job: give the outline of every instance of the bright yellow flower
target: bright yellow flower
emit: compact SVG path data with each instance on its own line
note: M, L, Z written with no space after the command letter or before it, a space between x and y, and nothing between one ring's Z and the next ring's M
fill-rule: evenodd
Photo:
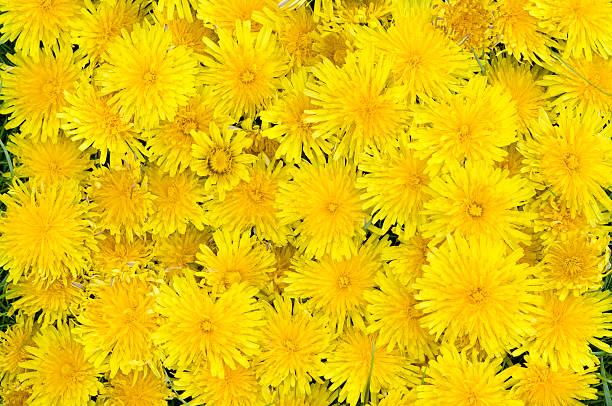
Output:
M131 242L124 239L118 241L107 232L98 236L98 251L92 255L92 262L93 274L97 274L103 279L107 279L111 274L128 275L134 274L139 268L145 268L150 264L152 252L151 241L146 234L141 238L134 238Z
M258 381L252 368L247 368L240 365L233 369L225 365L222 377L212 375L210 370L205 366L199 367L184 371L178 370L173 386L178 390L182 390L185 397L189 396L193 399L189 402L194 405L239 406L267 406L270 402L265 402L262 395L263 390Z
M100 163L105 164L110 155L110 166L120 165L123 158L127 155L136 155L141 159L144 155L144 149L139 139L143 138L134 127L133 123L124 121L118 112L114 112L110 104L110 96L103 96L100 91L86 80L77 81L78 87L74 93L64 93L68 104L58 116L62 121L62 128L72 140L80 142L80 150L86 150L90 147L100 151Z
M406 124L407 114L406 92L404 88L390 81L392 65L390 58L377 56L371 51L347 55L345 66L336 66L330 60L326 60L312 68L315 80L309 81L304 94L312 98L313 109L305 111L308 115L303 121L314 124L314 137L322 137L329 138L337 134L342 140L336 148L334 157L353 157L357 160L363 151L372 146L382 150L388 144L395 144L395 138Z
M499 40L496 24L497 9L499 6L495 3L489 0L452 0L447 2L443 1L436 2L438 13L438 21L435 23L440 26L453 41L461 45L467 50L479 54L485 50L496 45Z
M367 302L364 295L374 287L376 274L383 266L380 256L381 248L387 243L371 240L358 248L352 250L348 258L336 260L326 255L318 261L311 260L309 256L297 256L292 261L293 266L286 274L285 282L289 285L284 289L285 295L296 298L308 298L308 304L313 310L322 312L334 330L342 331L346 326L353 325L365 331L365 320Z
M577 406L584 405L578 400L592 400L597 399L597 393L595 386L599 383L593 369L583 369L576 371L562 368L554 369L533 355L527 355L525 367L514 369L512 373L513 378L518 380L513 389L519 399L529 406L554 406L558 405Z
M422 278L418 278L413 286L419 292L414 296L420 301L415 307L423 311L422 324L438 339L443 336L443 341L452 344L458 341L465 342L465 349L481 348L489 355L502 356L506 350L517 347L531 331L531 314L539 303L539 298L534 292L539 289L539 283L533 276L533 270L526 264L517 263L523 254L520 249L511 251L501 240L476 240L468 241L462 238L448 238L446 243L437 249L433 250L429 258L430 263L424 266ZM444 284L440 283L441 277L445 280Z
M230 113L235 120L243 116L254 118L256 113L262 108L267 106L272 98L276 96L280 83L280 79L286 72L288 68L284 52L279 46L269 27L265 27L257 32L252 31L251 22L235 22L235 31L223 29L218 31L219 41L215 43L206 37L204 40L207 46L207 57L203 59L203 64L207 68L204 74L204 80L206 84L211 86L221 104L229 109ZM254 0L228 0L232 1L244 1L250 3Z
M117 37L108 47L105 62L96 72L96 84L100 86L103 95L111 95L109 102L113 107L113 112L119 112L122 118L127 121L133 119L138 128L149 129L158 125L160 120L173 120L179 107L187 105L189 98L195 94L198 81L199 65L191 50L182 46L172 47L172 34L161 26L153 26L148 23L141 25L135 25L130 34L125 29L121 31L121 37Z
M510 145L518 139L516 133L518 121L516 105L511 96L502 86L489 86L485 77L475 76L456 94L450 94L437 100L426 100L423 106L417 109L415 116L415 125L412 130L416 141L414 145L421 159L427 159L428 172L434 175L456 163L460 163L467 159L469 161L481 161L490 164L501 161L507 154L503 147Z
M308 70L304 69L295 70L292 75L281 79L281 85L285 93L280 97L266 110L261 113L260 117L265 126L262 132L263 136L279 142L275 157L282 158L290 163L300 163L303 153L309 158L316 157L321 160L325 154L330 154L333 146L327 135L320 135L315 138L313 124L305 122L306 112L314 107L310 98L304 94L309 76Z
M36 317L38 322L44 326L53 324L57 321L65 321L69 315L78 314L79 309L86 296L85 295L84 288L76 279L69 279L66 284L62 281L58 281L41 284L26 278L23 278L18 282L8 284L7 293L7 299L12 300L11 305L11 313L18 313L32 318Z
M64 47L53 54L48 51L40 55L39 61L21 54L6 55L15 66L3 72L2 79L2 92L0 92L0 100L4 103L0 109L0 114L11 114L4 128L10 129L20 126L20 131L26 136L30 136L38 140L56 139L60 128L60 120L56 115L62 108L68 104L64 93L73 91L78 73L78 67L74 60L72 49Z
M310 382L313 378L317 379L324 367L322 360L325 353L331 351L333 341L330 332L325 325L325 321L319 316L313 316L298 301L294 302L290 299L278 297L273 302L274 308L270 308L266 313L266 324L263 328L263 338L261 350L261 355L256 358L255 370L260 382L263 386L279 387L282 382L286 389L292 388L299 394L310 395Z
M189 368L205 362L205 367L213 376L223 380L226 373L229 379L242 368L249 368L250 358L258 353L258 343L260 339L263 314L258 303L254 297L257 293L257 289L249 286L245 283L232 285L220 295L211 295L207 290L200 288L192 277L183 278L175 277L169 285L162 285L157 300L156 310L161 316L160 325L153 337L155 344L166 353L164 365L177 369Z
M532 354L537 354L554 369L571 369L575 371L582 371L584 367L594 367L600 362L592 352L590 346L601 349L606 352L612 352L612 348L601 340L612 337L612 298L608 292L597 291L579 296L568 295L563 301L555 293L549 292L544 294L542 303L533 315L535 333L529 340L525 342L521 351L527 351Z
M197 11L198 5L198 0L159 0L156 8L160 11L166 11L168 19L171 20L174 18L175 9L179 19L186 19L190 22L194 21L193 20L192 9Z
M532 204L531 210L538 213L533 226L535 232L540 233L540 237L545 245L549 245L556 241L564 238L571 233L590 231L591 229L587 220L581 213L573 216L567 204L554 197L549 193L544 193L537 198Z
M204 186L206 190L216 189L220 201L224 200L226 191L231 190L242 180L249 181L249 164L255 161L255 156L245 153L245 149L251 145L251 140L246 137L246 132L224 127L219 128L215 123L211 123L207 132L192 132L193 140L190 166L199 176L206 177Z
M610 185L612 177L612 144L610 128L606 120L595 114L580 115L563 112L557 119L557 125L553 126L548 116L543 114L539 121L539 126L532 129L534 136L518 146L525 157L526 168L524 170L537 182L548 188L565 203L570 210L572 217L582 214L594 226L602 220L602 209L612 210L612 201L605 191Z
M386 346L387 351L392 351L397 347L401 352L406 354L412 359L422 361L433 356L435 346L433 336L424 328L420 324L424 312L416 308L417 302L414 296L415 292L411 286L401 283L396 276L389 272L379 272L375 278L377 289L366 290L363 295L368 304L367 309L370 321L367 329L368 333L378 332L377 345Z
M89 264L91 251L96 249L90 211L88 205L80 199L79 192L69 184L38 187L28 184L15 183L9 193L2 195L0 199L6 206L6 211L0 219L0 264L9 271L8 280L18 281L22 275L33 280L52 282L56 280L65 282L71 277L81 276Z
M29 178L30 183L36 185L49 185L73 181L80 183L84 181L89 174L87 170L91 167L88 154L80 150L78 144L72 141L63 134L59 135L55 141L49 140L41 141L15 134L7 146L8 150L15 156L18 163L15 167L15 176Z
M362 208L358 190L355 185L355 172L351 164L342 160L316 161L312 163L302 162L299 168L293 168L292 179L281 184L277 202L280 211L278 215L282 224L292 225L296 236L295 246L308 257L320 258L327 253L336 259L349 256L357 243L364 235L363 227L366 216Z
M7 327L5 331L0 331L0 373L3 383L10 383L17 382L17 376L25 370L19 365L29 357L25 348L33 344L32 340L33 336L39 328L38 324L33 323L33 319L26 317L18 317L15 324Z
M148 11L148 7L143 0L105 0L97 2L90 0L84 0L79 16L70 20L72 43L78 46L79 50L83 52L92 64L99 62L106 56L106 52L111 41L121 34L121 30L125 29L131 31L133 24L141 22Z
M436 97L458 88L461 81L470 77L478 68L471 54L463 50L432 25L428 9L419 9L411 7L408 15L395 17L395 24L386 30L380 29L365 29L356 33L356 41L361 48L367 48L372 44L380 54L393 56L391 72L394 78L407 86L412 103L416 96L423 96Z
M159 266L168 279L166 280L171 280L171 276L175 274L182 275L183 270L191 269L190 264L196 264L196 256L199 251L202 244L214 246L212 239L211 231L207 227L203 230L199 230L192 226L188 226L184 235L176 232L166 237L156 236L154 248L154 258L159 262Z
M459 353L453 348L443 347L439 356L434 360L430 361L426 372L425 383L417 388L418 400L415 405L422 406L436 405L441 406L493 405L516 406L523 406L523 402L515 399L509 388L512 383L511 376L512 369L502 370L501 359L487 360L482 361L468 358L464 353Z
M242 232L238 229L227 228L216 231L213 235L216 251L205 245L200 246L201 252L197 254L198 263L205 268L196 275L202 277L214 292L224 292L234 284L241 283L264 290L267 279L266 274L273 271L275 260L274 254L255 238L251 236L250 231Z
M128 167L127 162L124 166L112 168L102 167L94 169L90 182L91 186L87 190L88 197L95 205L92 210L101 216L97 224L99 228L108 230L117 241L127 238L128 243L138 236L142 236L146 230L146 221L154 209L153 202L154 197L148 189L146 177L142 178L138 167ZM138 165L132 161L131 165Z
M57 326L49 326L41 330L34 338L35 346L25 347L30 355L30 359L20 364L27 371L19 375L19 379L26 385L32 385L32 395L29 400L28 404L34 406L81 406L86 405L91 396L96 396L103 386L98 380L98 370L88 361L82 345L77 342L72 326L62 323Z
M429 183L429 176L425 174L426 162L416 157L412 146L406 136L401 136L398 147L388 146L384 152L373 149L362 155L358 168L366 174L358 178L356 184L362 191L361 197L364 209L368 209L373 213L372 224L382 220L382 230L385 231L395 224L407 235L413 235L418 226L424 222L423 212L423 204L429 197L426 189Z
M236 26L237 20L242 21L251 20L255 11L262 11L267 6L271 8L279 7L276 1L270 0L199 0L199 4L197 17L212 25L225 29L233 30ZM258 26L253 28L259 28L259 24Z
M396 351L392 352L377 344L375 335L367 335L361 331L354 329L349 329L338 340L337 346L332 352L325 354L327 360L324 366L324 376L332 382L329 390L335 390L342 386L339 392L338 401L354 406L361 400L363 401L364 389L370 376L370 392L374 397L380 390L387 390L395 388L415 386L420 380L417 374L417 368L410 364L406 356Z
M79 342L84 346L85 353L90 361L97 367L109 366L111 379L120 371L124 374L134 371L142 371L153 361L156 354L151 336L157 325L157 316L153 309L155 298L152 293L152 285L142 278L134 277L128 281L117 278L108 282L90 283L89 292L93 297L87 300L77 318L79 324L76 328Z
M422 233L418 232L409 238L405 238L404 236L400 236L400 244L383 248L381 254L382 259L389 262L390 271L398 278L401 283L408 286L412 284L416 279L422 275L423 265L428 264L428 255L430 251L430 239L423 237Z
M288 225L281 225L277 216L278 209L275 205L275 199L280 183L285 181L289 178L286 169L281 162L267 164L264 158L260 157L249 169L249 181L241 180L239 184L227 193L223 201L213 200L206 206L208 219L210 223L228 230L253 230L259 239L271 240L274 244L285 245L289 231Z
M509 177L506 171L488 166L481 162L467 161L464 167L452 166L449 173L433 179L430 184L432 199L425 202L426 214L430 217L423 226L424 236L442 239L449 233L470 237L486 237L492 239L500 239L512 246L517 242L527 238L520 227L529 226L532 215L525 211L517 210L518 206L523 206L527 200L533 196L534 192L526 178L518 176Z
M213 41L217 41L218 37L214 29L206 26L202 20L194 19L195 15L195 10L189 10L185 16L177 18L173 16L169 18L164 12L157 9L153 12L157 24L164 26L172 33L172 45L177 46L184 46L192 50L195 54L204 55L206 50L206 44L201 40L205 37L209 38ZM191 0L177 0L180 1L193 1ZM194 0L197 4L197 0Z
M142 374L132 373L128 375L120 373L110 380L105 389L103 395L104 401L101 405L108 406L113 406L117 405L128 406L139 406L143 405L152 406L168 406L167 399L172 398L171 393L163 379L156 377L154 373Z
M201 230L204 226L204 210L200 204L209 199L199 178L190 170L179 173L172 176L162 173L159 167L148 170L148 182L151 194L155 197L153 204L154 209L148 221L151 232L165 237L177 231L184 234L189 223Z
M69 46L70 42L69 23L77 18L82 2L78 0L21 0L16 2L11 0L0 0L0 22L3 34L0 38L0 44L9 41L15 41L15 50L20 51L23 55L31 56L37 61L41 53L40 42L47 49L57 51L59 46Z

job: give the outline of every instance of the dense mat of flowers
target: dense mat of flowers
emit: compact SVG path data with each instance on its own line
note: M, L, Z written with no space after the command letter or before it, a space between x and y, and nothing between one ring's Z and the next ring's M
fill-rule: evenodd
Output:
M608 272L612 169L612 3L608 0L317 0L313 1L239 0L0 0L1 40L14 48L1 72L0 111L5 117L14 169L4 175L11 187L0 199L6 208L0 217L0 265L6 270L7 294L16 323L0 334L0 396L6 405L75 406L180 404L222 406L318 406L367 404L385 406L573 406L601 396L598 353L611 352L612 296L602 286Z

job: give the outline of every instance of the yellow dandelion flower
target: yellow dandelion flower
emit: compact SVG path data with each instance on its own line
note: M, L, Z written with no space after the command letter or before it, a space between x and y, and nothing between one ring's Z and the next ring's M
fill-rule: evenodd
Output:
M469 160L464 167L456 166L451 167L450 173L433 179L430 184L433 198L425 203L426 213L430 218L424 225L424 236L442 238L449 233L454 233L468 237L486 236L492 239L500 239L511 245L528 237L519 229L530 224L532 214L516 209L533 196L534 192L526 178L518 176L509 177L507 172L500 169L491 167L480 162L473 163Z
M444 341L452 344L459 340L465 341L465 349L477 346L483 349L489 355L502 356L505 350L515 347L521 343L524 336L531 332L531 313L539 303L538 298L534 293L539 287L538 281L533 278L533 270L526 264L517 263L523 255L520 249L510 251L501 240L468 240L449 237L446 243L438 249L433 250L429 257L430 264L424 266L423 276L415 281L414 288L419 292L414 296L420 301L415 307L423 311L422 325L438 339L444 334ZM441 276L450 283L440 284Z
M193 21L193 10L197 10L198 6L198 0L160 0L157 5L157 11L166 11L167 18L170 20L174 20L174 15L175 9L179 19L187 19L188 23Z
M489 0L453 0L448 2L441 1L437 3L439 7L437 23L451 39L468 50L475 52L493 47L499 40L499 36L496 25L496 18L498 5Z
M0 95L0 99L3 103L0 114L10 115L5 127L9 129L19 127L21 132L26 136L30 136L38 140L56 139L60 128L60 120L56 116L67 103L64 93L73 91L78 72L78 66L75 62L72 51L66 46L53 54L49 52L42 53L38 61L20 54L6 56L15 66L4 71L2 79L3 86Z
M139 140L143 137L135 129L133 123L124 121L119 113L113 111L110 101L110 96L103 96L100 91L86 80L81 80L78 84L76 91L72 93L64 93L68 104L58 116L62 121L62 128L72 140L80 142L80 149L84 151L91 147L100 151L100 163L105 164L109 156L111 166L120 165L123 156L137 154L141 159L144 155L144 148Z
M317 379L324 366L322 360L323 354L331 350L332 342L330 331L325 327L325 322L322 318L312 315L298 302L293 302L289 299L278 297L273 302L274 308L266 312L266 325L263 329L263 343L261 349L261 355L256 358L256 374L262 385L276 387L283 383L287 389L293 387L298 394L310 394L310 382L313 378Z
M537 214L533 227L535 232L540 233L543 244L547 246L569 234L575 232L579 232L590 229L589 223L585 217L581 214L572 215L571 211L564 202L547 194L545 194L533 202L533 209Z
M154 246L154 257L159 263L159 267L166 273L169 281L172 275L177 274L181 274L183 269L190 269L190 264L195 264L200 245L214 245L211 233L209 229L199 230L192 226L188 226L185 233L181 234L176 232L166 237L157 236Z
M190 97L195 95L199 68L197 61L191 50L183 46L172 47L172 35L161 26L153 26L148 23L141 25L136 24L130 34L124 28L119 36L109 44L105 60L96 73L96 84L100 86L102 95L111 95L108 103L113 105L112 112L118 112L124 120L128 121L133 118L138 128L150 129L159 124L160 120L173 119L179 107L187 104Z
M529 61L538 63L541 60L548 61L551 57L549 48L558 46L539 25L540 21L530 13L528 9L531 5L530 0L504 0L499 3L498 12L496 16L496 23L501 39L505 46L505 51L519 62L523 58Z
M249 368L249 359L258 353L258 344L260 337L260 328L263 324L261 308L254 297L257 293L257 288L248 287L246 283L234 284L221 294L214 297L198 286L192 277L183 278L175 277L169 285L162 285L157 300L156 310L161 316L161 324L153 336L154 341L166 354L165 364L179 368L188 368L192 364L197 364L203 361L207 363L206 369L215 377L223 379L227 371L230 380L229 371L234 371L238 368Z
M315 261L306 256L297 256L292 260L293 266L286 274L285 282L289 285L283 290L286 295L297 298L309 298L307 304L317 311L321 311L328 320L332 328L342 331L345 325L354 325L363 330L366 328L364 318L366 311L367 302L364 294L375 287L375 275L384 266L380 258L380 252L385 243L374 240L352 250L348 259L335 260L328 256L324 256L319 261Z
M569 294L579 295L590 290L596 290L601 287L603 277L607 274L606 269L609 258L609 237L600 237L576 234L569 234L566 239L554 242L548 249L542 261L543 269L542 277L549 288L555 289L562 300Z
M250 147L245 150L247 153L258 156L263 154L266 161L271 160L274 158L279 145L279 142L263 136L262 131L259 125L249 119L246 119L239 123L239 127L245 131L248 139L250 139L252 143ZM255 120L259 120L259 116L258 118Z
M15 183L8 193L1 196L0 201L6 205L6 211L0 219L0 264L9 271L8 280L18 281L22 275L37 280L52 282L56 280L65 281L71 276L77 277L82 274L89 264L91 251L97 249L87 204L81 201L75 189L69 185L45 185L45 187L34 187L28 184Z
M329 390L333 391L342 386L339 392L338 401L354 406L360 401L364 401L364 388L370 376L370 393L374 395L381 391L395 388L415 386L419 381L416 371L416 367L412 366L404 355L395 351L391 352L376 344L376 335L367 335L361 331L354 329L349 329L339 338L337 346L332 352L325 354L327 360L324 366L324 375L326 379L330 379L332 383Z
M208 132L212 121L220 128L226 127L231 123L231 119L216 107L217 102L210 88L206 86L201 86L196 95L189 100L186 106L179 107L172 121L162 121L159 126L147 132L148 157L159 165L161 169L173 175L186 169L192 161L191 151L194 140L191 131L202 132Z
M407 137L400 137L398 147L388 146L384 152L373 149L362 155L359 165L359 169L367 174L358 178L356 184L362 191L361 197L364 209L368 209L373 213L372 224L382 220L382 230L385 231L395 224L407 235L413 235L418 225L424 222L422 211L424 202L428 199L426 188L429 183L429 177L425 172L427 163L417 158Z
M136 269L147 267L151 261L152 250L151 241L145 233L144 238L135 238L131 241L124 240L118 241L107 232L98 237L98 251L92 255L92 266L93 272L99 274L104 279L111 274L118 272L121 273L133 274Z
M443 347L439 356L429 362L424 384L417 388L418 406L426 406L434 404L441 406L449 406L477 404L487 405L523 406L523 402L515 399L509 388L512 383L511 376L512 369L506 369L502 371L501 359L481 361L469 358L463 353L459 353L454 348Z
M213 28L206 27L202 20L194 19L195 15L194 9L184 16L177 18L172 17L170 18L162 12L156 9L154 15L157 24L168 27L172 35L172 44L175 46L184 46L192 50L195 54L204 55L206 50L206 46L202 40L205 36L215 42L219 39ZM184 0L188 2L193 0Z
M418 232L409 238L400 237L400 244L392 246L384 247L381 252L381 258L385 261L389 261L389 269L393 275L397 277L401 283L407 286L412 284L416 279L422 275L423 266L428 263L428 254L430 250L429 244L431 239L423 237L422 233Z
M609 23L612 18L612 4L604 0L563 0L559 1L543 0L536 0L529 4L529 10L531 14L540 20L540 25L553 35L564 40L564 56L577 57L585 56L588 61L598 54L606 58L612 55L612 28Z
M358 158L363 151L369 147L377 147L382 150L387 144L395 142L395 138L406 123L407 117L406 93L404 87L390 83L392 64L389 58L375 56L371 50L367 52L356 53L347 55L345 66L337 67L329 59L311 68L315 78L307 83L305 94L312 99L313 109L305 111L308 115L303 121L315 124L313 136L329 138L336 134L342 138L335 151L335 157L346 156Z
M84 0L79 16L70 20L71 34L72 43L78 46L79 50L83 52L92 64L100 62L105 55L111 41L121 34L121 29L131 30L134 23L140 23L148 11L148 8L142 0L106 0L98 2L92 2L92 0Z
M283 295L288 284L286 280L287 273L292 266L291 261L296 254L296 249L291 245L289 244L282 247L274 247L273 250L276 261L274 270L267 274L269 278L268 284L266 290L268 292L272 295Z
M549 292L545 294L537 312L533 313L535 333L523 346L522 350L541 355L543 361L549 363L553 369L571 369L575 371L581 371L585 367L595 367L599 362L596 356L592 354L591 345L606 352L611 352L612 348L601 340L612 336L612 299L607 292L589 292L581 296L568 295L563 301L558 295Z
M234 29L236 25L237 20L242 21L252 20L255 11L263 11L265 7L278 8L278 3L272 0L199 0L199 4L197 17L205 22L219 27L223 29ZM254 28L260 28L258 23Z
M11 313L18 313L32 318L36 317L38 321L44 326L53 324L57 321L65 321L69 315L78 314L81 304L85 298L84 287L76 280L72 279L66 284L60 281L56 281L43 284L36 283L30 279L23 278L18 282L8 284L7 293L7 299L12 299L11 308Z
M272 27L273 31L277 33L279 42L290 57L290 66L294 67L309 66L313 65L316 60L317 55L313 48L318 33L317 29L317 25L313 18L311 9L307 7L303 7L295 11L290 11L283 9L275 8L277 9L265 8L263 12L255 11L253 14L253 20L263 25Z
M152 374L133 373L126 375L120 373L112 378L103 393L104 400L102 405L107 406L113 406L117 405L128 406L138 406L142 405L159 406L167 406L167 400L172 397L170 390L168 389L164 380Z
M377 345L386 346L387 351L392 351L397 347L401 352L406 354L412 359L422 361L433 356L434 340L427 330L419 325L424 312L416 308L417 301L414 296L415 292L410 286L402 284L391 272L379 272L376 276L376 284L379 289L372 289L364 292L364 297L368 304L367 309L369 316L370 322L367 328L368 333L378 332Z
M266 393L266 404L272 404L280 406L331 406L338 397L338 391L330 391L325 384L317 383L311 383L308 394L304 393L300 393L286 385L282 385L274 391L270 391Z
M199 178L191 171L185 171L172 176L163 173L156 167L147 171L149 190L155 198L153 202L154 210L148 222L153 234L158 234L162 236L167 236L177 231L183 235L186 231L188 224L192 224L199 229L203 229L204 210L201 206L208 198Z
M151 336L157 325L157 318L153 310L155 299L152 293L152 285L141 278L136 277L129 280L113 279L111 283L100 282L89 286L89 292L94 296L86 301L77 319L80 324L77 328L78 341L82 343L85 353L90 361L97 367L109 365L111 379L120 371L124 374L134 371L140 371L155 358L155 351Z
M524 130L529 125L537 121L540 109L546 108L547 104L544 94L544 88L536 83L540 75L540 70L525 64L520 65L508 58L497 58L492 63L491 69L487 70L489 82L493 85L499 85L509 93L516 107L519 122Z
M50 140L40 141L15 134L7 146L8 150L14 155L18 164L15 165L15 176L22 178L29 178L29 182L36 185L49 185L71 181L82 182L90 175L87 171L91 166L88 154L81 151L78 145L61 133L54 142Z
M193 132L192 157L190 167L200 176L205 177L205 190L211 190L214 186L219 195L219 200L224 200L226 191L231 190L242 180L249 181L249 165L255 161L255 156L245 153L244 149L251 145L251 140L247 138L245 132L223 127L219 128L215 123L211 123L208 132Z
M8 384L3 384L0 388L0 398L2 401L4 406L25 406L29 405L28 400L32 396L31 388L25 387L19 384L14 385Z
M563 62L557 60L546 68L553 73L546 75L537 83L547 88L546 96L554 99L551 103L557 113L566 110L576 110L580 112L593 112L597 114L609 114L612 110L612 70L612 58L605 59L595 54L592 60L587 60L583 58L568 58Z
M235 23L235 31L223 30L218 30L219 40L217 44L205 37L208 56L203 59L203 64L207 69L204 74L204 80L206 84L210 85L222 105L228 108L232 117L237 120L242 116L254 117L256 112L267 106L270 101L277 93L280 83L280 79L286 72L288 68L285 55L276 40L269 27L264 27L256 33L252 31L250 21ZM244 1L252 4L252 0L228 0L232 1Z
M225 365L222 377L213 375L207 367L201 367L186 371L178 371L174 383L175 389L183 391L183 396L192 398L190 403L194 405L239 406L265 406L270 404L263 400L262 388L259 383L252 368L247 368L239 365L232 369Z
M95 203L93 211L100 216L98 224L100 228L108 230L117 241L126 238L128 242L133 240L135 236L142 236L146 230L146 222L149 216L154 210L153 201L154 197L148 189L146 176L142 179L138 168L129 168L125 165L111 169L104 167L94 169L87 192L89 200Z
M393 55L391 72L395 80L406 85L410 95L411 101L415 101L415 96L425 95L433 97L448 93L450 89L456 90L461 80L469 78L478 68L473 56L462 49L446 37L432 25L428 10L412 8L407 16L397 16L393 25L386 30L380 29L366 29L357 32L356 37L357 44L362 48L367 48L372 44L379 53Z
M252 237L250 231L242 232L237 229L225 229L214 232L213 237L216 248L216 253L209 247L203 244L200 248L201 252L197 254L197 262L205 268L196 275L203 277L208 285L212 287L213 292L223 292L234 284L243 282L249 285L264 290L267 279L266 274L273 271L275 260L274 254L269 250L254 237Z
M295 246L309 258L313 256L319 258L328 253L335 259L350 256L357 239L361 239L365 234L362 228L365 222L365 216L355 183L356 174L351 164L341 160L327 161L302 162L299 168L294 168L291 181L281 184L277 202L280 211L278 215L282 224L293 225L296 237Z
M546 363L531 355L526 355L526 367L513 370L512 375L517 381L513 388L518 398L530 406L545 406L558 405L579 406L584 405L578 400L592 400L597 399L597 392L595 388L599 381L592 369L583 369L576 371L562 368L554 369Z
M568 206L573 217L582 213L593 226L602 220L601 208L612 210L612 199L603 191L609 187L612 176L612 142L607 121L594 114L577 115L573 113L562 113L557 119L555 127L544 113L539 121L539 127L533 130L535 135L518 146L525 157L526 169L535 181L545 185Z
M417 393L416 389L408 391L402 390L393 390L389 391L387 395L378 403L378 406L412 406L416 405L417 399Z
M468 160L482 161L491 164L502 161L507 153L503 148L518 140L516 131L518 122L516 106L510 94L501 86L489 86L483 76L475 76L456 94L448 95L436 101L430 100L416 111L413 132L416 139L415 146L421 158L428 160L428 171L435 175L443 169L448 169L453 162L459 163Z
M24 0L17 2L9 0L1 0L0 5L0 23L3 33L0 42L15 41L15 50L27 56L32 56L37 60L41 52L41 42L45 49L50 49L57 51L59 47L70 44L69 23L76 18L81 7L81 2L77 0Z
M371 23L388 18L393 9L392 4L392 0L343 0L336 3L335 11L338 19L343 22L358 24Z
M281 78L281 85L285 91L282 97L278 98L268 109L262 112L260 116L263 123L268 124L262 131L263 136L279 142L275 158L282 158L291 163L300 163L303 153L309 158L315 156L320 159L326 154L330 154L333 146L326 135L313 136L314 132L313 124L305 122L306 112L314 107L310 98L304 94L309 76L307 69L298 69L289 77Z
M340 66L344 65L347 55L355 50L354 37L350 30L347 26L340 24L329 23L320 25L318 30L320 34L316 39L313 48L317 54L318 58L323 61L330 60L336 65ZM315 8L315 19L317 15Z
M32 385L32 395L29 400L29 405L38 406L81 406L86 405L91 396L95 396L104 387L98 380L98 370L87 360L82 345L77 342L70 325L58 324L57 327L49 326L41 330L34 338L35 346L25 347L31 358L20 365L27 371L19 375L19 379L26 385Z
M287 171L280 162L266 164L265 158L261 157L249 168L249 181L242 180L239 184L227 193L223 201L213 200L206 206L208 219L211 224L230 230L245 230L254 228L254 232L258 238L269 240L276 244L284 245L287 241L288 227L280 224L277 215L278 209L275 205L275 198L281 182L285 182L288 178Z
M3 383L11 383L16 382L17 376L25 370L19 365L29 357L24 347L34 344L32 341L33 336L37 331L39 326L33 323L33 320L29 318L19 317L16 323L6 328L6 330L0 332L0 373Z

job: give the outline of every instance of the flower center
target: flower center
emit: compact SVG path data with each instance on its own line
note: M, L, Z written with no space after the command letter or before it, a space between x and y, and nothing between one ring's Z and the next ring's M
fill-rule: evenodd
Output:
M218 173L224 173L230 168L231 158L227 151L223 149L216 149L213 153L209 161L210 168L213 172Z
M40 3L40 8L46 11L52 8L53 6L54 0L42 0Z
M470 202L467 207L467 213L472 217L481 217L483 213L483 209L482 206L478 203L474 202Z
M459 128L458 137L460 142L464 142L468 140L470 134L470 130L469 126L464 124Z
M248 69L245 69L240 75L240 81L244 84L246 85L252 83L255 79L256 75L255 74L252 70Z
M292 340L286 340L284 343L285 348L290 352L295 352L299 351L299 346Z
M335 214L339 207L339 204L335 202L330 202L328 205L328 210L331 214Z
M62 93L61 87L58 83L50 82L46 82L42 87L42 93L50 103L54 104L58 104Z
M417 190L424 184L423 180L420 176L416 175L414 175L407 177L405 181L407 188L408 188L412 190Z
M143 79L145 83L146 86L152 86L155 82L157 77L156 74L150 71L149 71L144 74Z
M581 273L582 269L582 262L580 258L575 256L565 260L565 266L564 271L565 269L565 274L570 277L573 278L577 276Z
M568 169L572 170L576 170L579 166L579 162L578 158L575 154L571 153L565 157L565 163Z
M60 377L62 381L74 383L78 383L80 379L80 374L76 367L71 362L66 362L61 366L60 373Z
M349 287L351 283L350 278L346 275L341 275L338 280L338 284L341 289L345 289Z
M265 196L264 192L259 188L255 187L249 191L248 196L250 199L252 203L259 204L263 202L265 197Z
M199 326L201 331L204 333L210 333L214 330L214 326L211 320L209 319L203 319L205 320L201 321Z
M486 300L487 296L486 291L481 287L477 287L470 292L469 297L469 301L473 304L480 304L484 302Z

